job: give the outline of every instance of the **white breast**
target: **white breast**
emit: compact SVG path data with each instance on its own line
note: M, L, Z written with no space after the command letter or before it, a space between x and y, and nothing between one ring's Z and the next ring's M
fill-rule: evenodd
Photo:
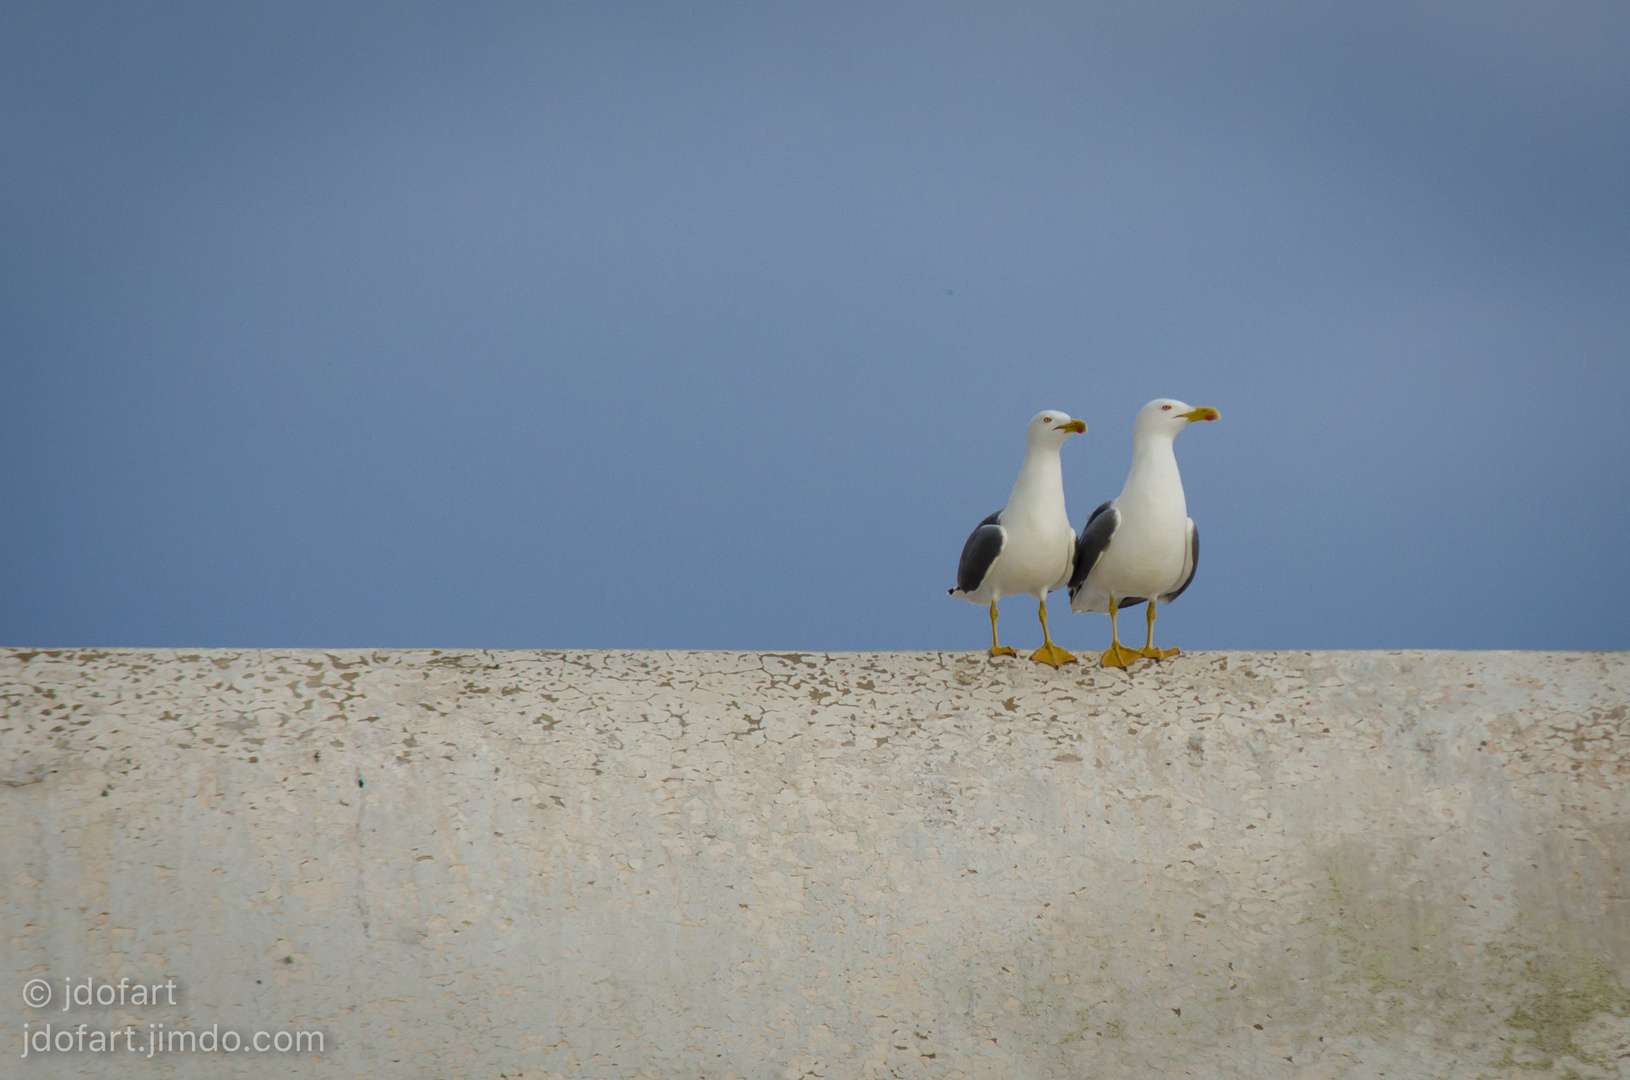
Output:
M1152 598L1178 587L1186 570L1188 536L1186 502L1170 438L1150 440L1137 448L1126 485L1113 505L1121 517L1115 535L1088 577L1093 590L1114 596Z

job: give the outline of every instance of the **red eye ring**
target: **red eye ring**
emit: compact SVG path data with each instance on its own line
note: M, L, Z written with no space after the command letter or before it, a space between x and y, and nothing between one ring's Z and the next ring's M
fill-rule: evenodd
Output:
M1170 404L1162 406L1163 411L1170 411L1172 407Z

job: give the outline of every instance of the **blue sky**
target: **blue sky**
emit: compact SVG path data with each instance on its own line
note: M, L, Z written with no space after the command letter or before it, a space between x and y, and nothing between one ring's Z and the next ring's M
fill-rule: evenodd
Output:
M1167 642L1193 648L1630 648L1630 9L1622 4L113 5L8 4L0 12L0 637L7 645L597 647L848 649L983 648L984 613L946 596L965 535L1007 497L1031 414L1059 407L1091 425L1065 447L1066 494L1077 525L1125 479L1132 415L1156 395L1220 408L1223 420L1184 432L1176 447L1205 552L1194 586L1161 616ZM1055 593L1055 638L1076 650L1107 645L1104 616L1069 616ZM1040 643L1031 603L1004 604L1004 636L1017 646Z

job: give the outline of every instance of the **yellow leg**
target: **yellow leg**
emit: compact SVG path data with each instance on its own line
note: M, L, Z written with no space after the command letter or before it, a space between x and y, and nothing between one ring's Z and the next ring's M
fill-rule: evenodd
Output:
M1147 630L1146 645L1138 654L1143 657L1157 660L1161 660L1179 654L1180 650L1176 647L1166 650L1161 650L1153 646L1152 637L1153 628L1156 616L1155 601L1152 597L1147 603Z
M1056 668L1065 663L1074 662L1077 657L1051 642L1047 621L1045 598L1040 601L1039 616L1044 632L1044 645L1031 656L1031 660L1049 664Z
M1137 650L1127 648L1118 641L1117 614L1117 605L1111 596L1109 612L1112 626L1112 647L1102 655L1101 666L1126 668L1141 655Z
M989 651L991 657L1010 655L1016 655L1016 650L1011 647L1000 646L997 635L997 607L994 601L990 605L990 618L992 633L992 645Z

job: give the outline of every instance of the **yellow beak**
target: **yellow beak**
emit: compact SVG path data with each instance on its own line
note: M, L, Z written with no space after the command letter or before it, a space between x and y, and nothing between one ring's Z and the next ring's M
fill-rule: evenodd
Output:
M1083 420L1075 419L1065 424L1059 425L1054 430L1068 431L1074 433L1085 433L1087 430L1087 425Z
M1220 415L1216 408L1204 407L1198 407L1187 413L1181 415L1189 421L1213 421L1219 419Z

